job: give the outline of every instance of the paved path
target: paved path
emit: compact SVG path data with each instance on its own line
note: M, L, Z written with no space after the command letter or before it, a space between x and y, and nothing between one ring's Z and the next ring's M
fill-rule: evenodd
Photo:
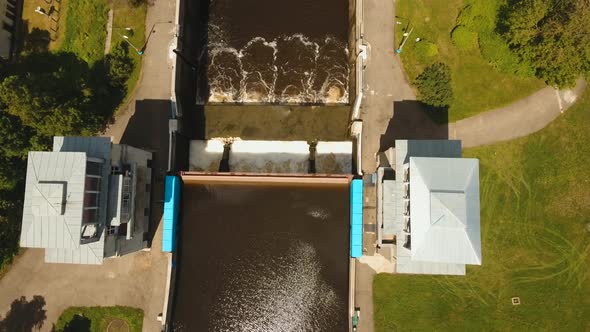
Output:
M364 95L360 116L363 121L362 154L362 165L364 173L371 173L375 171L377 166L377 153L382 149L383 137L388 130L390 121L393 115L395 103L404 100L415 100L416 98L409 84L399 82L406 82L401 64L394 51L395 5L393 1L371 0L363 0L364 41L368 46L368 56L366 61ZM355 306L360 307L361 313L358 331L365 332L374 331L373 310L373 296L372 287L375 270L363 263L357 262L356 269ZM375 236L367 237L365 232L364 248L368 251L364 254L373 254L375 249L369 238L374 242ZM374 224L374 209L364 211L365 217L365 224ZM370 214L373 218L367 218Z
M357 331L362 332L370 332L374 331L373 310L373 279L376 273L369 265L357 261L355 265L356 272L355 273L355 306L360 308L360 319L359 319Z
M579 80L575 88L559 91L551 87L547 87L523 99L517 101L507 106L482 113L466 119L449 124L449 139L461 139L464 147L471 147L495 143L529 135L543 128L571 106L582 92L586 85L585 81Z
M161 251L161 230L154 239L156 244L150 252L138 252L115 259L106 259L103 265L92 266L88 265L54 264L44 264L44 249L27 249L0 281L0 316L6 317L12 302L23 296L30 302L36 294L42 296L46 304L42 309L46 310L46 317L40 331L49 331L63 310L71 306L106 306L121 305L142 308L145 314L143 331L156 332L161 330L161 323L156 320L157 315L162 312L164 301L164 291L166 282L167 258ZM32 308L27 309L21 308L17 315L17 320L24 322L33 319L31 314Z
M364 91L365 97L362 104L361 115L363 122L363 128L362 147L363 151L362 162L363 171L370 173L374 172L376 168L376 155L381 147L381 136L385 134L394 111L394 103L404 100L415 100L416 96L404 77L403 69L399 57L395 55L394 36L395 14L395 5L393 1L371 0L364 0L364 39L368 46L368 57L366 62Z
M170 111L171 84L173 65L170 59L170 46L174 37L175 27L173 23L167 23L175 20L175 0L156 0L149 2L148 11L146 19L146 37L150 32L153 26L154 27L143 56L142 74L137 86L134 97L127 107L123 108L113 124L108 128L104 135L113 137L116 144L128 134L130 122L134 116L143 117L144 110L149 108L151 113L157 111L165 113L166 122ZM160 122L152 124L154 128L163 127L167 129L167 123L160 123L161 117L154 117L152 122ZM137 128L139 132L148 137L149 128Z

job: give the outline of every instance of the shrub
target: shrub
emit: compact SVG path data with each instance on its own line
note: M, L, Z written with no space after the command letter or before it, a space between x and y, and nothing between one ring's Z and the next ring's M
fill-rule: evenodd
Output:
M435 107L447 107L452 103L453 95L451 84L451 75L450 68L445 63L435 63L425 68L425 69L416 79L416 84L419 94L419 99L426 104Z
M454 45L458 48L462 50L472 50L477 48L478 44L478 34L469 30L469 29L463 26L456 26L451 33L451 38Z
M463 26L474 32L491 31L495 29L496 23L496 17L498 9L498 1L485 1L475 0L466 2L473 2L463 7L456 20L456 26Z
M133 61L129 55L128 47L123 41L115 46L107 56L108 75L114 85L118 85L120 86L124 85L127 80L130 76L134 68L134 64Z
M534 71L529 64L520 59L518 55L513 52L509 47L507 43L501 36L494 32L484 33L479 35L479 46L482 56L493 66L500 71L505 73L518 75L524 77L530 77L535 75Z
M415 46L416 56L425 59L438 55L438 48L436 44L426 41L419 41Z

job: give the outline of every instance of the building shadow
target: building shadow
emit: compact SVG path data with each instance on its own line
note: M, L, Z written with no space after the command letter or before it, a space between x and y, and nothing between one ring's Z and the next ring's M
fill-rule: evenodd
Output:
M205 140L206 133L205 105L209 97L208 71L208 44L209 40L208 29L210 0L196 0L194 1L180 1L179 6L180 23L177 44L177 48L173 51L176 55L175 96L176 102L174 115L174 123L170 122L171 158L169 169L169 174L175 174L179 171L188 170L189 162L188 152L191 140Z
M380 148L379 152L383 152L389 148L395 146L395 139L448 139L449 135L448 128L448 110L433 108L421 102L412 100L394 101L393 108L393 117L391 118L385 133L380 137Z
M208 69L208 46L209 40L208 29L210 0L197 0L195 1L181 1L179 10L181 23L177 48L175 52L177 56L176 73L176 97L180 126L179 130L182 134L190 139L205 139L205 111L204 106L209 98Z
M17 331L22 332L40 329L43 325L46 318L46 311L44 308L46 304L45 298L36 294L31 301L27 301L25 296L22 296L18 299L14 300L11 304L10 310L8 311L3 319L0 316L0 332Z
M135 103L135 111L130 120L121 139L120 143L129 145L149 151L153 153L152 165L152 179L150 207L148 242L151 247L151 242L159 224L163 211L162 202L164 198L164 178L166 174L168 162L168 122L171 112L171 105L169 100L137 100Z

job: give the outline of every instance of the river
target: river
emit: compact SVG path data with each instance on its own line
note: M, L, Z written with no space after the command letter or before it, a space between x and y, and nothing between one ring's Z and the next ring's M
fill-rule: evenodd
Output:
M349 190L347 185L306 185L292 186L284 185L222 184L208 185L192 184L183 186L182 210L176 284L172 319L173 331L263 331L268 332L301 331L346 331L348 323Z

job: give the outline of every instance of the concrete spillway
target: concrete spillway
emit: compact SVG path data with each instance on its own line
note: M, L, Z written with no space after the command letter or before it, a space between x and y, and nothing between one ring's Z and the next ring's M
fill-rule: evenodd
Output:
M211 172L216 172L220 170L220 165L224 157L225 150L230 172L239 173L294 174L301 174L310 173L310 159L314 165L313 172L319 174L352 174L352 142L319 142L312 146L304 141L262 141L240 140L233 141L230 146L220 139L214 139L206 141L195 140L190 142L190 171Z

